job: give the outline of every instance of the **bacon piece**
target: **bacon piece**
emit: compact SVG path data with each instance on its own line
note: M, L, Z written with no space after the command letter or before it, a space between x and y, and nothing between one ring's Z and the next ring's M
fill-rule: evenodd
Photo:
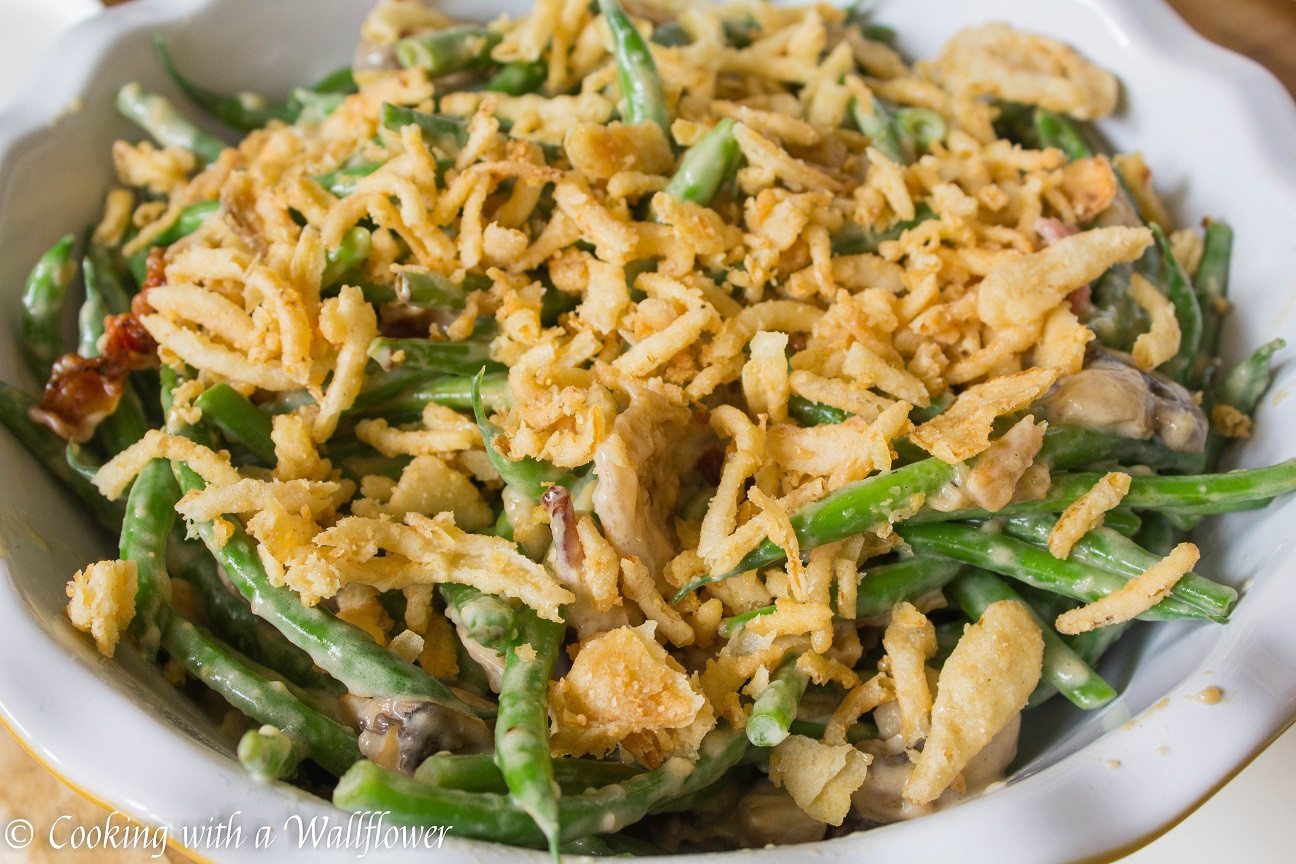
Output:
M158 361L158 345L133 314L126 313L106 318L101 356L90 358L68 353L55 361L40 403L29 410L30 418L47 426L64 439L80 443L89 439L100 422L115 411L131 371L156 366Z
M1080 229L1076 226L1051 217L1039 217L1035 223L1035 229L1045 247L1065 238L1079 233ZM1073 313L1082 321L1087 320L1093 313L1091 285L1086 283L1070 293L1066 299Z

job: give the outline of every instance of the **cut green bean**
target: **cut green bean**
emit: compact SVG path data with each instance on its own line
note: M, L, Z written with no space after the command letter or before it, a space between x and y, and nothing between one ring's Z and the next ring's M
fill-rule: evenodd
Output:
M878 231L867 229L854 222L847 223L832 239L832 255L843 256L869 253L875 255L882 243L898 239L906 231L924 222L938 217L926 201L915 204L915 215L913 219L897 221L885 229Z
M1231 512L1262 507L1276 496L1296 491L1296 458L1266 467L1211 474L1172 476L1132 475L1130 490L1121 502L1122 507L1137 510L1152 510L1189 515ZM1050 490L1040 499L1011 503L995 513L979 509L948 511L922 510L909 519L910 523L958 521L1043 513L1059 513L1090 489L1103 477L1100 473L1063 473L1054 475Z
M768 684L758 695L752 708L745 732L750 743L759 747L774 747L787 737L792 723L795 719L800 701L809 683L809 675L797 666L800 653L790 653L780 664L770 679Z
M1220 381L1215 390L1216 402L1230 405L1245 414L1253 414L1272 379L1272 357L1287 345L1284 339L1276 339L1261 346L1252 355L1229 371Z
M546 79L548 72L548 64L542 60L535 61L514 61L504 64L491 78L485 86L485 90L516 96L532 93L539 89Z
M919 150L928 150L933 143L944 141L948 133L948 126L939 113L930 109L909 107L895 110L894 121L902 136L911 140Z
M861 571L856 598L856 619L874 618L889 613L897 603L913 600L943 588L964 569L961 563L938 557L915 556L892 563L867 568Z
M193 203L184 208L174 222L165 230L154 239L152 245L158 247L167 246L197 231L208 218L220 212L221 208L220 202L216 200L210 200Z
M192 151L203 166L214 162L228 146L222 140L200 129L181 114L162 96L142 90L138 83L132 82L125 85L119 90L116 101L116 107L123 116L139 125L162 146L173 146Z
M1137 543L1109 527L1101 526L1089 532L1072 547L1069 559L1133 578L1140 575L1159 561L1162 556L1141 547ZM1176 583L1169 594L1217 621L1226 621L1238 599L1236 590L1189 572ZM1046 545L1055 521L1051 516L1021 516L1004 520L1003 525L1007 535L1039 545Z
M508 788L492 754L457 754L442 752L428 757L414 772L414 778L431 786L470 792L508 793ZM643 772L634 766L625 763L566 757L556 757L552 761L555 782L565 795L577 794L624 781Z
M207 618L215 633L226 643L243 654L259 662L298 686L320 692L338 694L342 689L337 682L316 668L310 656L285 638L282 634L256 615L243 597L228 587L222 578L216 562L201 542L185 539L179 543L173 543L170 554L174 576L185 581L195 588L202 599Z
M278 120L290 123L295 119L296 112L286 105L273 105L257 94L241 93L235 96L218 92L193 82L180 73L167 49L163 35L159 33L154 36L155 50L160 64L172 80L184 94L208 114L228 126L245 133L261 128L272 120Z
M425 145L439 150L448 157L454 158L466 144L468 139L467 123L460 118L422 112L388 103L383 103L380 116L382 125L387 129L398 132L407 125L415 125L421 130Z
M1202 338L1203 320L1197 293L1191 281L1174 255L1168 239L1162 229L1153 222L1149 225L1162 256L1161 269L1164 275L1164 291L1174 307L1180 331L1179 349L1174 357L1162 364L1161 371L1179 383L1185 383L1192 372L1197 361Z
M732 119L724 118L717 122L708 133L684 154L678 168L664 190L678 199L706 206L711 204L723 186L732 179L736 171L741 154L733 134L735 123Z
M69 234L64 236L39 259L27 278L22 298L21 341L22 353L28 368L38 381L43 382L49 377L54 361L66 352L62 335L62 313L68 288L76 272L76 265L72 255L74 237Z
M271 434L273 425L270 417L260 410L244 395L226 383L218 383L204 390L193 402L207 420L229 441L237 442L248 449L266 466L275 466L277 459Z
M272 725L266 725L256 729L247 731L240 740L237 750L238 759L247 772L260 782L272 782L290 777L295 773L303 755L302 748L293 740Z
M555 782L550 752L548 687L565 629L565 625L542 619L529 609L522 609L519 614L522 624L520 636L506 648L495 729L495 758L513 801L532 817L547 839L556 861L558 857L559 828L558 817L559 786Z
M569 473L546 462L527 456L515 461L507 459L497 451L493 444L501 430L486 417L481 395L481 387L484 377L484 371L473 378L472 393L473 412L482 437L487 455L506 485L536 502L551 485L566 485L570 477Z
M453 375L473 376L480 372L499 373L508 371L505 365L491 359L489 344L475 341L463 342L434 341L426 339L398 339L379 337L372 342L368 351L370 357L386 369L399 367L433 373Z
M925 496L934 494L954 476L955 468L933 457L885 473L848 484L815 503L804 507L791 517L791 523L803 553L815 547L864 532L915 506ZM689 593L715 581L733 576L746 571L772 565L786 558L786 551L768 539L744 557L731 573L707 575L692 580L677 593L672 602L677 602Z
M360 226L354 226L345 233L336 248L328 250L325 257L325 267L321 276L321 286L335 286L368 258L372 249L371 234L367 229Z
M1092 710L1108 703L1118 695L1114 689L1087 665L1055 631L1051 620L1046 620L1028 603L1001 579L985 570L971 568L954 580L948 588L948 593L971 620L979 620L987 607L993 603L1006 600L1018 602L1029 611L1040 628L1044 643L1044 648L1041 683L1059 692L1082 710ZM1043 696L1031 697L1040 702Z
M996 535L972 526L949 523L918 525L903 523L896 530L917 554L942 556L1003 575L1044 590L1053 591L1089 604L1125 586L1129 579L1120 575L1073 561L1054 558L1047 550L1013 538ZM1206 619L1210 616L1172 596L1164 599L1138 617L1144 620Z
M485 593L470 586L454 583L445 583L438 588L446 605L446 614L457 625L463 628L464 636L490 650L501 653L518 637L518 611L506 600L495 595Z
M1203 317L1203 324L1200 348L1203 357L1213 357L1218 355L1222 321L1228 293L1233 235L1232 227L1221 221L1213 220L1206 226L1202 255L1194 280Z
M403 68L423 68L430 78L437 78L459 72L481 70L491 66L491 50L502 40L502 34L479 25L461 25L408 36L398 41L394 49L397 60Z
M598 6L611 33L621 96L620 113L623 120L630 124L652 122L658 124L669 141L670 127L661 80L648 44L621 6L620 0L598 0Z
M1071 119L1065 116L1041 107L1035 107L1034 112L1034 124L1039 143L1042 148L1055 148L1060 150L1071 160L1085 159L1094 155L1093 149Z
M858 129L871 139L871 145L891 161L903 165L912 161L911 154L906 146L907 142L896 125L894 110L882 100L872 96L870 104L866 105L858 99L851 101L851 115Z

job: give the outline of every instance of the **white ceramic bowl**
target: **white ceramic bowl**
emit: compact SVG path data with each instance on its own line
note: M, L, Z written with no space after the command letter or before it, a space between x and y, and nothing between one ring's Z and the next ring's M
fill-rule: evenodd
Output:
M1199 532L1204 572L1248 590L1229 625L1164 625L1136 628L1102 668L1122 689L1122 699L1099 713L1084 715L1059 700L1029 715L1018 769L1005 787L947 812L807 847L716 855L712 860L934 860L1036 864L1115 856L1154 837L1199 805L1296 717L1296 557L1286 539L1296 502L1282 501L1268 509L1214 521ZM206 719L128 649L106 663L64 617L64 582L77 567L110 553L110 543L7 435L0 434L0 476L9 478L0 508L0 572L0 717L47 765L91 796L172 834L231 817L245 830L242 848L214 849L188 838L196 855L220 861L353 860L359 849L299 848L286 823L293 814L346 821L326 804L284 785L262 786L247 778ZM897 27L905 51L928 58L961 26L995 19L1063 38L1120 76L1125 86L1121 115L1102 126L1119 144L1141 147L1181 222L1215 214L1237 229L1232 285L1237 306L1225 333L1231 356L1280 334L1296 345L1296 187L1288 176L1296 165L1296 113L1286 92L1261 68L1204 41L1156 0L1126 4L1113 0L894 0L878 3L878 18ZM27 92L0 119L0 309L15 310L24 271L57 236L92 222L110 180L109 143L135 133L111 108L112 94L132 78L176 97L152 57L150 35L161 28L186 71L212 86L280 94L346 61L369 0L138 0L81 24L58 41ZM1284 401L1292 376L1284 369L1260 412L1256 436L1240 455L1242 465L1269 464L1296 453L1283 431L1296 423L1296 401ZM541 854L451 839L440 854L445 861L541 861ZM525 10L525 0L454 1L447 10L466 19ZM24 382L11 324L0 338L0 379ZM1224 701L1210 706L1192 697L1210 684L1223 688ZM427 852L370 852L385 862L423 859ZM254 833L264 825L274 832L271 850L254 849Z

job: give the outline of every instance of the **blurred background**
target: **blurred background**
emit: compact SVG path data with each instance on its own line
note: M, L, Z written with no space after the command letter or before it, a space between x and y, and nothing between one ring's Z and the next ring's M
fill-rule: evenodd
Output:
M1152 843L1121 860L1121 864L1181 864L1185 862L1248 862L1252 864L1287 864L1296 858L1296 784L1290 779L1296 772L1296 728L1289 730L1193 814ZM1266 66L1296 96L1296 0L1167 0L1201 34ZM103 9L98 0L0 0L0 108L21 89L51 40L64 28ZM102 824L105 813L52 776L0 727L0 825L20 816L43 826L64 814L83 824ZM149 850L134 852L85 852L55 851L35 842L30 849L16 853L0 844L0 864L56 864L79 861L100 864L136 864L157 860ZM170 851L164 860L189 862L185 856ZM132 0L105 0L104 5L115 5Z

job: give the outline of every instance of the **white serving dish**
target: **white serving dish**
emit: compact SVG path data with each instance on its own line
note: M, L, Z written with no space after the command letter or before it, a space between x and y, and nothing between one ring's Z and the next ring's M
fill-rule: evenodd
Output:
M1296 503L1284 500L1266 510L1213 521L1198 533L1205 572L1248 590L1229 625L1161 625L1136 629L1102 670L1124 689L1121 700L1098 714L1082 715L1059 700L1029 717L1019 770L1006 786L944 813L807 847L734 853L709 860L942 860L1031 864L1113 858L1156 837L1205 800L1296 718L1296 558L1285 537ZM11 478L0 506L0 658L0 719L49 767L90 796L172 834L232 817L244 830L244 846L217 850L189 842L195 856L224 862L355 859L360 849L297 848L295 832L284 829L292 815L346 819L326 804L284 785L261 786L246 777L205 718L128 649L105 662L63 616L64 582L83 563L111 554L111 544L8 435L0 435L0 475ZM1296 112L1285 90L1260 67L1201 39L1160 2L1105 0L892 0L878 3L878 19L897 27L905 51L927 58L959 27L994 19L1063 38L1118 74L1125 85L1121 115L1102 127L1117 143L1141 146L1180 221L1215 214L1237 229L1232 291L1238 305L1225 333L1232 355L1279 335L1296 344L1296 232ZM14 310L25 270L58 235L91 223L110 180L109 142L135 132L110 108L116 87L132 78L176 97L153 59L150 34L161 28L186 70L213 87L281 93L346 61L368 0L137 0L77 26L56 43L26 92L0 118L0 308ZM1265 465L1296 454L1284 431L1296 422L1296 403L1285 399L1294 376L1284 367L1261 411L1256 433L1238 464ZM541 861L542 854L451 839L440 853L444 861ZM447 11L467 19L525 10L526 2L454 0ZM12 327L0 339L0 379L25 382ZM376 861L414 861L428 852L368 852ZM1192 697L1211 684L1224 690L1222 703L1210 706ZM264 825L275 832L270 850L254 849L253 836Z

